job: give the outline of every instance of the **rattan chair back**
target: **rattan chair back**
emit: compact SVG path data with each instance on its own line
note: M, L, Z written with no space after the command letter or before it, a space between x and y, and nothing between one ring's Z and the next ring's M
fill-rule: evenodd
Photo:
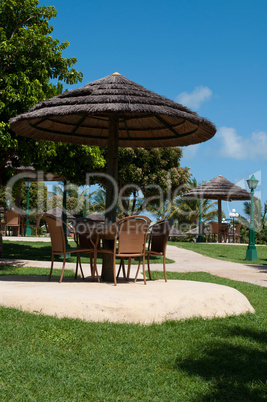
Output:
M74 222L75 236L75 240L78 245L82 248L94 247L95 245L96 238L95 231L96 227L103 226L103 221L95 220L93 220L89 218L79 217L81 218L77 218Z
M8 210L5 214L4 218L5 220L4 226L5 234L6 236L7 232L7 228L9 229L12 227L18 228L18 235L21 227L21 215L15 211L11 210Z
M116 223L118 227L118 254L140 254L144 252L145 244L150 221L150 219L144 216L132 216L124 218Z
M174 222L172 219L167 219L169 220L164 220L159 222L155 224L151 227L151 232L149 233L150 239L149 250L159 253L163 253L165 252L168 239L171 228L172 227Z
M45 220L47 224L49 233L51 238L51 242L52 252L56 254L60 254L60 253L64 254L66 251L66 246L65 235L63 227L63 221L53 215L48 214L44 214L43 217Z

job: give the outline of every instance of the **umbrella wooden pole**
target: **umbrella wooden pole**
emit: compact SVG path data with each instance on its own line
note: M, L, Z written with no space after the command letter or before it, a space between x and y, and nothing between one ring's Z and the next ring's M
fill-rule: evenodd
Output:
M113 178L116 183L118 182L118 130L119 126L118 117L115 115L111 115L109 121L108 153L107 160L107 174ZM116 222L116 214L117 198L115 203L114 204L114 200L117 196L117 190L114 186L114 182L107 180L106 187L106 209L105 216L106 224L110 224ZM110 254L103 254L103 260L101 280L109 282L113 282L113 256ZM109 249L113 249L114 245L113 241L108 240L104 240L103 244L104 248ZM112 203L114 205L111 207Z
M118 134L119 124L117 116L111 115L109 121L108 149L107 162L107 174L113 178L117 185L118 179ZM116 189L113 182L107 179L106 188L106 211L105 213L106 223L110 224L116 222L116 211L117 201L113 204L115 197L117 197Z

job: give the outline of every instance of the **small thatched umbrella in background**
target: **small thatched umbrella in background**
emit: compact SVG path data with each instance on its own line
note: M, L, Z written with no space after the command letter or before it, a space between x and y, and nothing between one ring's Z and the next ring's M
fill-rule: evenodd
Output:
M94 220L101 221L99 222L104 222L105 220L104 214L103 216L102 214L95 212L92 213L88 215L87 214L87 218Z
M62 216L62 208L58 207L56 207L46 212L48 214L50 214L56 217L61 218ZM71 214L67 212L66 211L67 220L71 221L75 220L75 216L74 216Z
M186 237L186 234L180 231L174 227L171 227L169 235L169 238L174 237Z
M58 141L67 143L108 146L107 172L117 183L118 175L118 147L167 147L184 146L204 142L213 137L216 132L216 127L209 121L201 117L196 113L179 104L148 90L117 73L108 76L88 84L81 88L69 91L42 102L34 107L28 112L11 119L10 123L12 130L18 134L31 138ZM115 223L116 215L116 202L112 203L116 196L112 182L108 179L106 189L106 219Z
M218 223L221 224L221 201L244 200L250 200L251 197L249 193L245 190L226 179L220 175L219 176L191 190L187 193L182 196L183 199L212 199L218 201ZM219 241L221 240L219 237Z

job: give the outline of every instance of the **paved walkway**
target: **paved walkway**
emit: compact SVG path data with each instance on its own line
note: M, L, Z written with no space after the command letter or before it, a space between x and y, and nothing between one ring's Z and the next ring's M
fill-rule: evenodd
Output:
M242 264L216 259L201 255L192 251L186 250L182 248L178 248L175 246L167 246L167 254L168 258L173 259L176 263L167 265L167 270L173 272L205 272L222 277L239 281L243 281L262 286L267 287L267 265ZM160 270L161 268L159 264L153 264L151 266L153 270ZM246 251L246 247L244 244L244 255ZM267 256L267 247L266 249L266 258Z

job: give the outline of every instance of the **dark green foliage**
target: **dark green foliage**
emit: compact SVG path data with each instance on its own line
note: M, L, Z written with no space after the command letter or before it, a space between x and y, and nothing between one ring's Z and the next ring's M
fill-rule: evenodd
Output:
M160 211L160 201L165 202L168 196L172 197L173 193L177 190L176 194L180 194L191 175L188 167L182 168L180 165L180 159L182 155L181 149L177 147L169 148L153 148L149 149L140 147L140 148L119 148L118 177L118 187L120 192L124 188L121 194L121 206L124 210L124 215L138 213L144 209ZM102 148L103 157L107 157L107 148ZM138 189L142 192L141 198ZM106 185L103 180L102 185Z
M82 73L76 71L73 66L76 62L76 58L63 58L62 53L70 44L66 41L62 43L58 40L52 38L53 27L49 25L50 20L56 17L56 11L54 7L38 6L39 0L1 0L0 5L0 137L0 177L1 183L5 183L14 173L13 168L20 165L27 166L32 163L35 168L57 173L69 180L75 179L77 184L85 184L85 172L90 171L94 168L103 166L104 162L100 155L99 150L95 146L91 151L90 147L55 144L51 142L37 141L17 136L10 130L8 122L10 118L27 111L38 102L62 93L63 89L63 83L74 84L82 80ZM12 160L12 165L6 169L7 160ZM55 84L51 83L51 79L59 81Z

